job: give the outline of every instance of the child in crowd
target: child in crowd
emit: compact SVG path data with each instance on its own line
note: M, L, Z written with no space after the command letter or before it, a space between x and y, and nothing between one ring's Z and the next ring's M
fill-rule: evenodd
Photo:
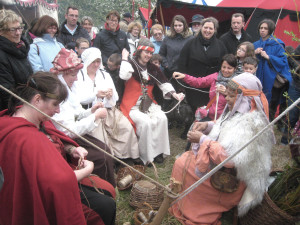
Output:
M119 74L121 62L122 61L121 57L118 53L114 53L109 57L107 61L107 65L105 69L110 75L113 80L116 90L119 96L119 100L117 102L117 106L119 105L122 100L122 98L124 90L125 85L123 80L121 78L120 80Z
M158 54L153 54L152 58L150 60L151 63L162 69L161 66L162 61L162 57Z
M258 67L258 61L256 57L246 57L243 62L243 65L242 70L245 72L252 73L250 74L256 75L257 65Z
M250 42L243 42L238 46L236 55L237 61L237 66L236 73L237 75L243 73L243 62L246 57L255 57L254 49L254 45Z
M77 54L80 59L81 57L81 53L82 55L83 51L90 47L90 43L89 42L86 38L81 37L77 39L76 42L75 47L75 51Z
M169 105L171 104L172 100L167 100L163 98L163 95L161 91L158 86L154 86L153 92L154 98L158 104L158 105L162 106L162 109L167 111ZM155 65L162 71L163 71L163 67L161 66L162 62L162 58L161 55L157 54L153 54L151 60L150 58L150 63L154 64Z
M195 114L196 120L200 121L207 121L217 119L221 115L226 104L225 94L227 82L235 76L236 66L237 68L237 62L235 56L232 54L226 54L222 59L221 70L218 72L212 74L205 77L199 77L197 78L189 75L176 72L173 73L173 78L178 79L183 79L184 82L193 87L198 88L206 88L210 87L209 95L210 101L206 107L201 107L197 109ZM218 107L216 107L217 101L217 92L219 92ZM214 117L216 112L216 118Z

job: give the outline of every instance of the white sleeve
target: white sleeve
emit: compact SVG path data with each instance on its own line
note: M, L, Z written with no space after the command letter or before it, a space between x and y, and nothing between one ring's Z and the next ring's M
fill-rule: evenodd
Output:
M53 119L62 124L69 129L79 135L84 135L90 132L98 126L95 122L95 115L91 113L90 109L77 115L76 114L74 110L69 104L68 102L65 102L61 104L60 109L60 113L53 116ZM66 129L55 123L54 123L57 129L61 131L71 138L76 138L77 136Z
M119 97L117 92L113 81L109 73L104 72L105 74L105 76L107 83L108 88L112 88L113 90L113 94L111 98L110 100L109 98L109 100L105 97L103 101L105 107L110 108L115 106L117 101L118 101Z
M126 61L122 61L120 68L120 72L119 75L121 79L125 80L129 80L131 78L132 74L134 71L134 70L130 63Z
M166 95L172 91L176 92L175 91L175 90L171 84L167 82L159 85L158 86L161 90L163 92L163 96L165 99L169 99L172 97L170 96Z

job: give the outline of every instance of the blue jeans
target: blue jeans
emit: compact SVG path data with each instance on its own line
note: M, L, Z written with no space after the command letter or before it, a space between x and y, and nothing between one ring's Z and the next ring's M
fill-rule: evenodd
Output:
M299 118L300 111L298 107L300 107L300 104L298 104L296 108L296 106L292 109L289 112L289 123L290 129L293 129L295 126ZM292 82L289 88L288 93L289 96L288 105L289 106L294 102L300 97L300 90L298 86L297 89L294 85L294 82ZM281 141L281 143L286 144L288 144L288 127L289 126L285 125L284 132Z

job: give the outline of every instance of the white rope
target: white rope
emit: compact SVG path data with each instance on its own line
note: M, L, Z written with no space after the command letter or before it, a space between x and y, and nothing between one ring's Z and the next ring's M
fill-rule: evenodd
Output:
M160 110L166 114L167 114L171 112L180 104L183 99L182 100L178 100L177 104L171 109L169 111L165 112L162 110ZM147 71L148 76L149 76L156 80L160 85L164 83L161 82L152 75ZM139 64L132 58L131 57L132 62L137 66L135 67L139 67L142 71L143 70ZM141 77L140 79L142 79ZM175 100L177 100L176 98Z
M215 92L215 90L211 91L204 91L199 89L186 86L180 82L176 79L175 79L177 82L179 84L183 87L187 89L193 90L204 93L208 93Z
M285 115L293 108L299 104L300 102L300 98L299 98L290 106L276 118L263 129L253 137L243 146L236 152L214 168L208 173L205 175L199 180L182 192L176 200L172 202L171 206L183 198L191 192L197 187L210 177L220 169L221 169L221 167L228 162L244 149L259 136L268 129L272 126Z
M215 110L214 121L218 120L217 119L218 107L219 97L219 93L217 90L216 95L216 106Z
M0 88L16 98L29 106L37 111L43 115L47 118L54 122L60 126L64 128L73 134L75 134L75 135L86 143L87 143L98 150L111 157L123 165L130 168L130 169L147 179L154 183L165 190L175 195L177 195L171 191L170 188L167 187L161 184L157 181L147 176L146 175L127 164L125 163L121 160L115 157L90 141L74 132L62 124L58 122L40 110L28 102L17 95L11 91L4 87L0 84Z

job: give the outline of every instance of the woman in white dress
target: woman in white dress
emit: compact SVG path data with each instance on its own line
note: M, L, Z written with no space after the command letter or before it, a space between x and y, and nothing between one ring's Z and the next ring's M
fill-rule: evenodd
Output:
M100 122L102 122L101 127L104 129L95 129L92 134L107 144L110 148L115 156L121 159L131 158L134 159L139 159L139 153L137 139L133 128L129 121L122 113L122 112L115 107L117 101L119 97L112 79L109 73L105 72L103 69L101 54L100 49L92 47L84 51L81 57L85 66L78 72L78 81L75 81L73 91L84 108L88 109L99 102L101 102L107 110L107 117ZM138 160L134 160L135 163L141 162Z
M115 187L114 172L113 164L114 160L110 157L106 156L106 154L94 148L80 139L76 134L83 136L96 145L110 153L112 151L96 136L94 136L94 131L99 129L101 124L101 120L105 118L107 114L106 108L103 108L103 103L97 103L87 110L82 107L73 90L74 88L74 83L77 79L78 72L83 66L76 53L72 50L65 49L63 48L54 59L53 63L53 67L50 72L57 74L60 81L64 84L68 91L68 98L60 104L60 112L53 116L54 119L72 131L72 132L55 123L56 128L75 140L80 145L87 149L89 153L86 158L94 162L95 166L94 173L98 175L102 178L110 182Z
M164 98L169 98L173 97L178 100L183 99L184 95L182 94L177 94L171 84L167 82L166 78L158 67L149 62L154 51L154 45L147 39L141 39L140 41L134 58L129 59L129 53L125 48L122 53L122 61L120 69L120 78L126 80L124 93L120 107L125 116L129 119L135 128L139 141L138 141L141 160L145 163L154 161L158 163L163 163L163 155L170 155L170 150L168 132L168 124L166 115L161 110L154 100L152 92L155 84L162 90ZM146 100L142 100L143 97Z

